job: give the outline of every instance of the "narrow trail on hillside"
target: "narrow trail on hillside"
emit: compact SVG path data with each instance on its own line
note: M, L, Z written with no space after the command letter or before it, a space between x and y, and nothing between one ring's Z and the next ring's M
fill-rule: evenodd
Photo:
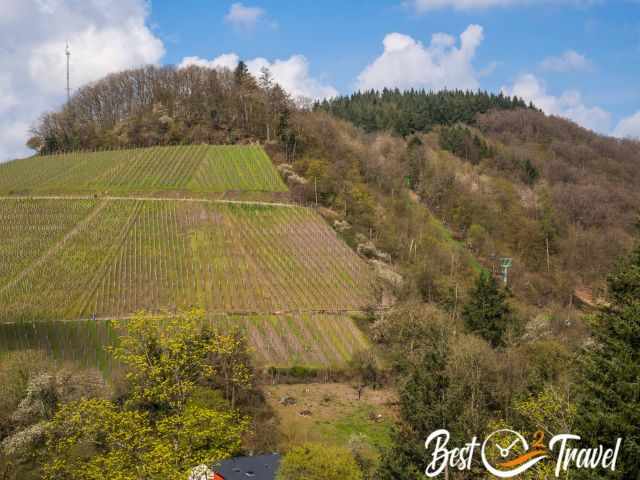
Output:
M91 212L68 232L66 233L64 237L51 247L42 255L18 274L6 284L0 288L0 295L12 287L34 270L40 266L51 257L63 248L66 243L77 234L99 214L106 206L108 202L101 200Z
M296 208L301 206L294 204L275 202L253 201L233 200L211 199L183 198L148 197L140 196L100 196L96 197L91 195L40 195L38 196L0 196L0 200L17 200L22 199L45 200L89 200L93 199L100 200L107 200L124 201L128 200L135 201L149 201L172 202L214 203L226 204L255 205Z

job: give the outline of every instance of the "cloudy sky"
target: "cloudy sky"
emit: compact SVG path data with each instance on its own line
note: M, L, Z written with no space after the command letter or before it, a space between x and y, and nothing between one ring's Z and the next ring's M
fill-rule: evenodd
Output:
M30 153L24 146L30 127L43 111L59 107L65 98L65 43L70 42L72 53L72 89L108 73L143 64L234 66L243 58L254 72L267 65L281 85L295 96L322 98L361 89L388 87L438 89L445 87L502 91L531 100L548 113L565 116L590 129L607 135L640 137L640 0L381 0L373 1L252 0L233 2L218 0L152 0L0 0L0 161Z

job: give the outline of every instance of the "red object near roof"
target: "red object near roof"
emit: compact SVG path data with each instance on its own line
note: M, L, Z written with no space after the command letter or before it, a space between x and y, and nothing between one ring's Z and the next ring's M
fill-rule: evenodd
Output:
M210 480L225 480L223 476L215 472L214 472L212 476L211 475Z

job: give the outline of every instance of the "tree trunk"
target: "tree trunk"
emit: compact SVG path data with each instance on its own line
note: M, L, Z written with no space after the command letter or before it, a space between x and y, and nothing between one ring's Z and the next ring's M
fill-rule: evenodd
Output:
M546 248L546 254L547 268L547 272L550 273L550 263L549 244L549 237L547 234L545 238Z

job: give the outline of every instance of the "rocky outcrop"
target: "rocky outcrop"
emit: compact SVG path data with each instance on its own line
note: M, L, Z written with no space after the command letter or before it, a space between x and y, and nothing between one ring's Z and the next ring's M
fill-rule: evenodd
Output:
M399 290L402 288L404 281L403 277L392 269L391 266L386 263L376 259L369 260L369 262L374 268L379 287L379 305L383 308L391 307L397 303L397 298Z
M290 187L298 185L304 185L308 184L308 180L301 176L296 173L293 168L290 164L281 164L277 166L277 169L285 181Z
M333 225L334 229L339 232L344 232L350 229L351 229L351 225L345 220L334 220Z
M404 279L400 274L396 272L387 264L379 260L370 260L370 264L374 267L377 278L387 283L394 288L398 289L402 287Z
M369 259L378 260L387 263L391 263L391 256L387 253L380 250L370 241L366 241L357 245L357 253L362 256Z
M331 209L325 207L319 206L316 210L323 218L331 223L335 222L340 220L340 214L337 212Z

